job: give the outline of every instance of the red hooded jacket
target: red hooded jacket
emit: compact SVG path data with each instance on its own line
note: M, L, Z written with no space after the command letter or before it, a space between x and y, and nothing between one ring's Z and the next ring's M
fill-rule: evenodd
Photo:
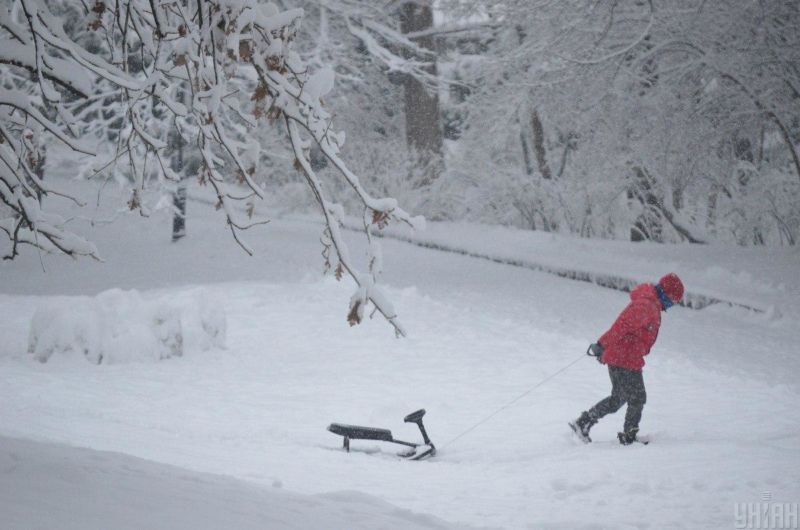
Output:
M606 364L632 370L641 370L645 363L644 356L648 354L657 337L661 321L661 304L654 285L647 283L638 285L630 293L631 302L620 314L609 330L600 337L599 342L604 350L602 361Z

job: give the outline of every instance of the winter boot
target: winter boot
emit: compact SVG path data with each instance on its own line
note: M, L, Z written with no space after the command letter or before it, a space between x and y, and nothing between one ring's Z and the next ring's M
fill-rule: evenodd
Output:
M639 429L637 427L633 427L624 432L619 432L618 437L620 444L625 445L629 445L637 441L637 434Z
M597 423L597 419L590 416L588 412L584 411L579 418L574 421L569 423L570 426L577 436L585 443L589 443L592 441L589 435L589 432L592 426Z

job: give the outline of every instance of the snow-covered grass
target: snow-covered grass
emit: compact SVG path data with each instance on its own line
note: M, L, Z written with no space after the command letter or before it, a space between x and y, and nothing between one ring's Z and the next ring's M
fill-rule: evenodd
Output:
M605 369L586 357L462 438L448 442L582 355L586 345L602 333L626 303L627 294L531 270L422 248L391 240L384 241L387 291L411 336L399 341L380 318L351 329L344 318L353 285L320 278L319 225L278 219L249 238L257 256L250 258L237 250L213 209L192 202L186 240L170 245L168 223L127 217L93 231L105 263L44 258L48 273L42 273L37 256L28 249L18 261L2 264L0 343L0 430L2 434L120 452L197 471L228 475L270 488L279 481L287 491L310 494L357 490L404 508L460 523L518 528L733 528L735 502L757 502L767 490L776 502L796 502L800 496L800 438L796 347L800 334L787 315L797 314L797 302L784 297L781 316L716 305L700 311L677 307L665 314L660 337L644 371L649 396L641 429L654 441L648 446L619 447L615 440L622 412L603 420L592 433L596 442L585 447L571 438L566 423L610 389ZM190 299L199 284L227 315L227 348L187 351L184 356L159 362L97 366L60 356L40 365L26 353L29 324L37 308L51 304L53 296L92 295L110 288L141 289L144 297L182 302ZM757 266L762 256L734 251L736 261L723 260L724 249L675 246L671 263L650 247L614 243L604 254L611 274L630 266L632 255L654 276L703 260L723 271L714 287L734 295L740 284L726 279ZM404 414L426 407L426 426L440 453L428 462L408 462L395 459L392 446L354 441L355 452L342 453L339 438L324 430L333 421L390 428L398 437L416 439L415 427L401 423ZM758 276L765 285L783 286L762 295L765 306L797 284L786 278L797 254L771 255L772 266ZM516 235L492 229L491 240L515 248ZM461 226L459 238L474 229L474 246L486 240L484 228ZM603 242L586 242L589 252L605 248Z

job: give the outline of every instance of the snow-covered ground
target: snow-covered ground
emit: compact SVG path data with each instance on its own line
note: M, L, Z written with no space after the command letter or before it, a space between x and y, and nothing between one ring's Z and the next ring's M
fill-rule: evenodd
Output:
M249 258L235 246L216 211L200 203L190 203L189 238L171 245L168 220L123 217L90 232L106 262L42 257L46 272L30 248L17 260L0 264L0 434L122 453L199 472L226 475L268 488L279 482L285 491L303 495L358 490L404 509L457 523L511 528L733 528L735 503L758 502L766 491L776 503L800 501L800 427L798 370L800 257L797 252L593 242L470 225L431 226L431 233L479 255L508 254L517 261L540 261L602 273L653 279L672 269L687 278L687 289L753 305L764 313L719 304L699 311L677 307L665 314L660 337L644 371L649 396L641 429L654 441L648 446L619 447L615 434L622 422L622 412L603 420L593 431L594 443L585 447L570 436L566 422L608 393L606 370L587 357L459 439L460 434L575 360L604 331L627 301L627 294L529 269L385 239L385 285L410 335L399 341L380 317L350 329L345 318L353 285L321 277L320 227L303 219L277 220L248 236L257 256ZM29 325L37 308L78 295L94 295L112 288L137 289L145 300L171 299L178 307L190 305L200 293L220 304L227 318L226 349L187 349L182 356L161 361L94 365L74 356L54 356L44 365L27 355ZM440 453L428 462L396 460L391 447L357 441L351 454L340 451L340 439L324 429L332 421L388 427L399 437L417 439L415 428L401 422L406 412L426 407L426 426ZM46 449L42 457L58 474L61 451ZM43 480L34 478L15 482L31 488ZM409 519L407 527L423 526L428 519ZM536 240L548 249L536 255Z
M419 515L392 506L376 498L357 492L343 492L310 496L283 491L279 482L268 488L223 476L199 473L119 454L4 437L0 437L0 505L2 509L2 527L7 530L34 528L68 530L140 530L146 528L168 528L172 530L213 530L228 528L240 530L333 528L406 529L410 527L442 530L454 527L432 517Z

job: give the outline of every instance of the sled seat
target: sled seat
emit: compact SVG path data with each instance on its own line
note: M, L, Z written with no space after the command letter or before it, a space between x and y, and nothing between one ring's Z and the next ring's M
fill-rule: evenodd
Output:
M353 439L374 440L391 442L394 441L391 431L386 429L350 425L335 423L329 425L328 430L333 433L344 437L343 446L349 453L350 446L349 441Z
M327 428L330 432L353 439L377 440L382 441L393 441L391 430L377 428L349 425L334 423Z

